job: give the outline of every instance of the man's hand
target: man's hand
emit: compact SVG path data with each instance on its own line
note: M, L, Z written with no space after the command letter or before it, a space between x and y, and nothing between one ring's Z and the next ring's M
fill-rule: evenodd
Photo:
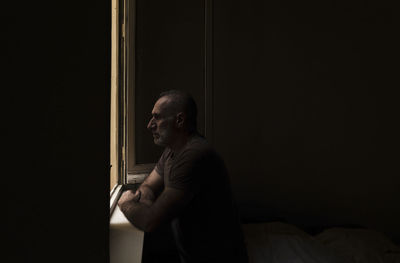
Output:
M121 196L118 202L118 205L122 211L122 206L129 203L135 202L135 203L139 201L140 197L140 191L136 191L135 193L131 190L127 190L129 191L125 191Z
M141 197L139 199L140 202L148 206L151 206L155 200L156 198L153 192L149 186L143 183L139 189L141 193Z

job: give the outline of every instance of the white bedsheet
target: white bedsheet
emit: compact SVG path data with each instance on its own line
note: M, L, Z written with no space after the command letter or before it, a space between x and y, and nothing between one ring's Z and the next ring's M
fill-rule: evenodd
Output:
M354 263L400 263L400 248L394 244L385 236L381 233L373 230L363 229L332 228L322 232L315 238L325 245L351 257Z
M250 263L400 263L399 258L400 254L396 252L400 249L382 235L378 235L377 232L354 232L348 231L343 234L343 229L332 229L332 231L325 231L316 236L312 236L292 225L279 222L272 223L244 224L243 227ZM386 251L386 253L382 258L382 251Z

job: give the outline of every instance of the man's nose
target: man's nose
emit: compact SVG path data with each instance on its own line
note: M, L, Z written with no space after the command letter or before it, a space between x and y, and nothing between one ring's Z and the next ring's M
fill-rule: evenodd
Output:
M147 126L147 129L150 130L154 127L153 119L155 118L151 118Z

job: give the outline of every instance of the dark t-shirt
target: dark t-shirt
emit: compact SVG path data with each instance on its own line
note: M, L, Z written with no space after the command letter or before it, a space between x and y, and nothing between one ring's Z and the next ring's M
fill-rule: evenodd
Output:
M194 135L179 153L175 153L169 148L165 149L155 168L164 180L164 186L191 192L194 196L183 210L171 223L172 230L182 262L247 262L247 255L242 233L239 216L234 202L226 169L223 161L202 136Z

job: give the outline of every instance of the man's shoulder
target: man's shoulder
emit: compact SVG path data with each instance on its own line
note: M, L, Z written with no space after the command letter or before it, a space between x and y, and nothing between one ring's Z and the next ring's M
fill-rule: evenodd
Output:
M206 155L210 154L214 152L213 148L206 139L206 138L200 135L194 135L187 144L183 152L184 152L185 155Z
M187 144L187 147L191 148L195 148L197 147L201 148L205 147L209 147L210 145L205 137L199 134L194 134L190 139Z
M190 143L181 154L182 161L190 161L202 165L205 169L208 167L215 169L225 165L222 157L207 140L203 137L196 137L191 140Z

